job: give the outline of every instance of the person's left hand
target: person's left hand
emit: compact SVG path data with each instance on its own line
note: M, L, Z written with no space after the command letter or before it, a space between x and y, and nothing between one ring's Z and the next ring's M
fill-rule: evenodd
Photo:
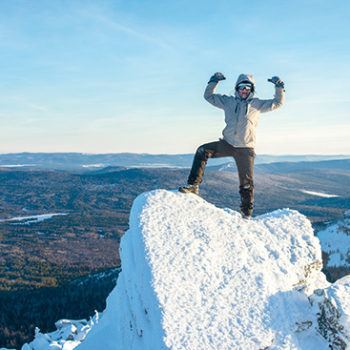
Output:
M273 76L272 78L268 79L268 83L269 82L273 83L276 87L280 87L284 88L284 84L285 85L283 81L277 76Z

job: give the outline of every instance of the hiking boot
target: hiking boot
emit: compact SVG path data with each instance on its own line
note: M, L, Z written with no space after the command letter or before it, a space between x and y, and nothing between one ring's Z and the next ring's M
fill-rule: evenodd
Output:
M197 184L188 184L188 185L180 187L179 186L179 191L183 193L188 193L199 194L199 185Z
M243 219L245 219L250 220L252 216L253 208L252 206L248 208L246 208L242 206L241 207L241 214Z
M248 215L242 212L241 211L242 218L247 220L251 220L252 216L248 214Z
M251 219L252 213L253 212L254 188L253 184L247 184L243 186L240 186L240 190L239 191L241 199L241 204L240 206L242 218L247 219L247 220Z

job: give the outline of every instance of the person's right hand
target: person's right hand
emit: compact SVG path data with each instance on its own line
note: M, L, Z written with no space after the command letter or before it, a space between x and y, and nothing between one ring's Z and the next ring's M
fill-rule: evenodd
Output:
M226 79L224 75L220 72L216 72L213 76L212 75L208 83L208 84L214 82L216 83L222 80L225 80Z

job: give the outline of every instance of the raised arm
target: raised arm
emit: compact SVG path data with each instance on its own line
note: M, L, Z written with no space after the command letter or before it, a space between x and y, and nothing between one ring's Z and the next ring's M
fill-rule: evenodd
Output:
M222 73L218 72L217 71L210 79L204 93L204 98L210 103L215 106L219 108L224 109L225 101L226 100L228 96L214 93L219 81L224 80L226 79Z
M259 105L259 109L262 113L271 111L276 109L282 106L284 103L285 98L284 83L279 77L275 76L270 79L267 80L275 85L275 95L273 99L265 100L259 100L260 104Z

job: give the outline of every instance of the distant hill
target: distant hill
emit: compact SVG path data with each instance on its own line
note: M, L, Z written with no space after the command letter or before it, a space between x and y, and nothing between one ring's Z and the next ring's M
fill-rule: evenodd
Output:
M156 155L152 154L126 153L100 154L72 153L11 153L9 154L0 154L0 167L39 169L49 169L75 171L88 171L110 167L190 167L193 160L193 154L177 154L173 155L163 154ZM279 156L262 154L257 156L256 160L256 164L279 162L287 162L316 161L340 159L350 159L350 155L285 155ZM210 165L226 164L231 158L210 159Z

